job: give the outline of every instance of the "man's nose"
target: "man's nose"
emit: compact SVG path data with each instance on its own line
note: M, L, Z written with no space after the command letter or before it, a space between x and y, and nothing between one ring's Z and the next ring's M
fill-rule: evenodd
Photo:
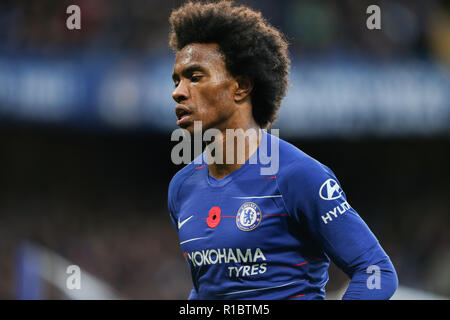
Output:
M176 87L172 94L172 98L178 103L180 103L183 101L188 99L189 97L189 91L185 84L186 83L182 80L181 80Z

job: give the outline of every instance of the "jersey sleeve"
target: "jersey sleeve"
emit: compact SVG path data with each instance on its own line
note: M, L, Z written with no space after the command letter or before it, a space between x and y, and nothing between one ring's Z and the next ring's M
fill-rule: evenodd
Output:
M176 177L174 177L171 181L169 185L168 192L168 203L169 215L173 225L177 231L178 229L176 215L177 217L177 203L176 198L178 191L178 186Z
M298 223L306 224L307 228L315 240L339 268L343 270L351 279L350 284L343 299L387 299L391 297L397 286L397 276L390 260L376 238L367 225L350 204L338 180L332 171L324 165L311 158L304 161L292 162L284 173L287 178L281 180L279 187L288 211ZM374 291L372 286L367 284L371 275L367 270L372 265L378 267L381 274L382 290Z

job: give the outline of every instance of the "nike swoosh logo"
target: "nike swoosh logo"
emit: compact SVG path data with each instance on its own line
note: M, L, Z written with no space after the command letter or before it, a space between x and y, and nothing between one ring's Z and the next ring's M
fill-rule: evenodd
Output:
M193 217L193 215L187 218L181 222L180 223L180 218L178 218L178 229L182 229L180 228Z

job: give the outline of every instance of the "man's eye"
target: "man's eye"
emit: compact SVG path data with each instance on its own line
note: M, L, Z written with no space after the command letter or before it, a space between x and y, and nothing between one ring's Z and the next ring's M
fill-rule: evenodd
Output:
M175 89L178 85L180 83L178 82L180 81L175 81L174 84Z
M202 75L193 75L193 77L192 75L190 79L191 81L192 82L198 82L200 80L201 76Z

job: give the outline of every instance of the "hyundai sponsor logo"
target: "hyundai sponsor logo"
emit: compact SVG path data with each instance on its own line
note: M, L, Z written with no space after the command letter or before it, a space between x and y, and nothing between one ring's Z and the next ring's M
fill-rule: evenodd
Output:
M320 197L324 200L334 200L340 198L343 192L343 191L337 182L333 179L329 179L324 182L320 188L319 193Z

